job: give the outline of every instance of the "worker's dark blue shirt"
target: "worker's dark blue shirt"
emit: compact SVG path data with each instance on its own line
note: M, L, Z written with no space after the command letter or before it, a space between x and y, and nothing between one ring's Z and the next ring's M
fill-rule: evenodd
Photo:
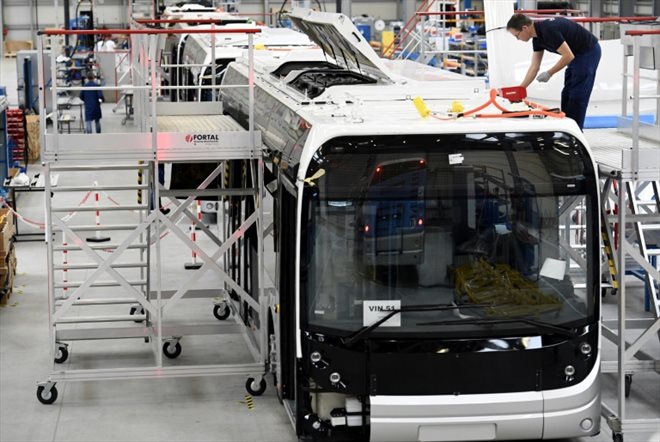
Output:
M85 121L91 121L96 120L102 117L100 100L103 99L102 91L98 90L82 90L80 93L80 98L84 101L85 115ZM84 85L86 87L96 87L101 86L92 80Z
M555 17L544 21L535 22L534 26L537 36L533 38L533 49L535 52L545 50L556 53L558 48L565 42L566 42L575 56L589 51L596 45L598 41L596 37L580 25L568 19L559 17Z

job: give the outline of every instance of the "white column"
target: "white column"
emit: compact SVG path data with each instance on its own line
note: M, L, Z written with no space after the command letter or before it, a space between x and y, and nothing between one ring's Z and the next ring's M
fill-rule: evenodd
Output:
M518 85L522 79L516 81L516 63L520 61L520 54L525 51L524 43L517 41L506 29L506 24L514 12L514 1L496 0L484 0L484 15L486 27L489 81L491 88ZM532 55L531 43L527 43L529 53L525 59L528 60L524 70L528 68Z

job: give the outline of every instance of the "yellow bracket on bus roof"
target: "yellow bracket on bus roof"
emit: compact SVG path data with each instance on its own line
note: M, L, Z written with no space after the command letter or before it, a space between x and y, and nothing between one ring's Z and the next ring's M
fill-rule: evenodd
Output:
M413 99L413 103L421 117L424 118L428 117L431 113L430 109L427 106L424 101L421 97L416 97Z

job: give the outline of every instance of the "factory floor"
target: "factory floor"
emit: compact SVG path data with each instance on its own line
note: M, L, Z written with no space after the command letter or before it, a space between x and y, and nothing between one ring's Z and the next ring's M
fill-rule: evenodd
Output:
M239 376L72 382L58 383L59 397L53 405L42 405L36 398L36 383L47 378L53 366L49 351L46 244L42 241L18 241L16 245L18 268L14 291L6 306L0 309L0 442L59 441L294 441L295 434L285 410L279 403L271 383L263 396L254 397L252 407L246 402L245 377ZM140 339L128 340L77 341L70 344L68 360L57 368L101 368L146 366L153 363L151 346ZM164 361L168 365L252 362L242 337L234 336L187 336L182 339L183 352L178 359ZM634 375L630 398L626 401L627 418L660 418L660 382L656 373L639 373ZM172 234L162 239L163 266L160 277L163 290L176 287L192 273L182 267L191 260L189 249ZM211 299L191 299L181 303L173 315L175 321L215 324ZM91 173L60 177L61 182L91 187L96 180L100 184L133 182L135 171L121 171L111 176ZM22 216L38 222L44 221L43 192L19 193L18 209ZM113 113L111 102L103 105L103 132L127 132L135 129L132 121L122 126L123 106ZM643 287L637 280L630 280L628 307L630 317L651 317L643 309ZM3 59L0 86L8 86L10 103L16 103L15 59ZM616 409L614 374L603 374L603 400ZM654 432L625 434L626 442L660 442L660 428ZM135 204L135 196L133 192L108 192L101 197L123 204ZM613 440L604 419L601 424L602 432L597 436L569 440L584 442L603 442ZM219 279L210 272L196 282L196 289L211 289L220 285ZM607 295L603 301L603 317L616 318L616 296ZM114 213L105 218L107 223L127 223L136 221L134 215ZM644 350L656 359L660 359L660 346L656 339ZM604 358L612 361L616 355L614 345L603 342ZM80 201L80 195L58 196L67 199L60 202L75 205ZM20 233L40 232L35 227L20 224ZM92 272L83 270L68 279L83 279ZM29 166L28 175L41 172L41 164ZM208 247L210 242L199 235L201 248ZM105 307L114 314L126 307ZM121 240L120 233L111 232L114 242ZM73 314L88 315L81 307ZM84 215L79 215L77 222L83 223ZM68 259L90 260L79 256Z

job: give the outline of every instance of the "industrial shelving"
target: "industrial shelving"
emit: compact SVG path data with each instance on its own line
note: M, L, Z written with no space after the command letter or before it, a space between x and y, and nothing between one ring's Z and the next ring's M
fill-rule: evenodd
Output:
M8 162L9 156L7 150L7 141L6 118L6 111L9 105L6 95L4 95L4 89L0 93L0 182L4 182L8 172Z

